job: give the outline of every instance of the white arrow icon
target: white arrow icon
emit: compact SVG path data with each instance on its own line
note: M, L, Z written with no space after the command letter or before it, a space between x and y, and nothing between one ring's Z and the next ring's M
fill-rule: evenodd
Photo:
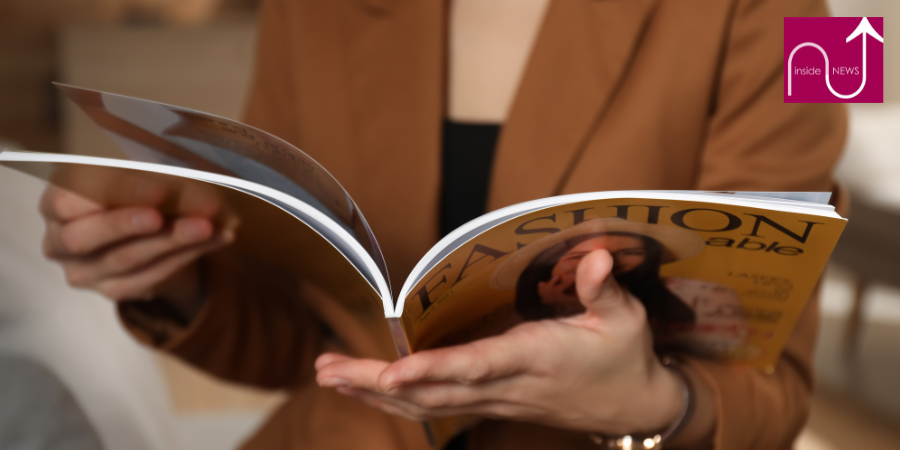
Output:
M825 78L827 87L833 95L842 99L848 99L853 98L860 94L864 88L866 83L866 57L867 53L866 40L866 34L883 43L883 37L878 34L871 25L865 16L852 34L847 37L846 42L849 42L862 34L862 83L858 90L853 94L847 95L840 94L833 89L830 82L829 65L828 55L823 48L816 44L811 42L807 42L799 45L793 49L789 57L788 66L788 96L792 96L792 88L793 66L792 61L795 54L798 50L804 47L813 47L819 50L825 58Z

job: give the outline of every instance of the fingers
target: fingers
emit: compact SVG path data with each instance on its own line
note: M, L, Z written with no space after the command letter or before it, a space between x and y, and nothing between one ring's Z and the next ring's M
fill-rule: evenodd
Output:
M81 258L70 258L62 261L70 284L77 287L89 287L103 279L131 273L153 262L163 256L206 241L212 237L213 229L208 220L200 218L183 218L176 221L172 231L125 242L110 248L96 256ZM232 239L230 231L224 231L218 239L228 241Z
M104 208L96 203L72 192L51 185L45 191L41 198L39 208L42 215L48 220L65 221L100 211Z
M478 345L469 345L419 352L392 363L367 359L358 359L331 353L324 354L316 360L317 382L321 387L338 388L340 392L358 397L372 406L393 414L416 420L471 413L459 408L470 408L477 404L483 408L486 402L498 402L502 399L523 397L523 376L513 375L524 371L525 364L522 352L509 352L505 343L497 339L478 341ZM479 413L483 415L490 413L482 408Z
M387 413L418 422L449 417L470 416L475 416L498 419L513 418L520 420L536 417L540 417L546 413L540 407L494 400L463 402L457 405L430 407L427 403L421 404L415 401L387 394L372 392L360 389L342 387L336 390L340 393L357 398L368 405L379 409ZM472 390L468 386L463 388Z
M505 345L500 339L492 338L465 345L419 352L392 363L368 359L356 359L333 354L322 355L316 363L317 371L317 380L322 387L334 387L347 386L381 392L390 392L399 387L417 383L436 382L460 383L465 386L507 377L524 371L528 360L521 351L509 351L510 346Z
M386 362L368 359L357 359L335 354L323 354L316 362L318 383L321 387L332 388L346 388L355 391L365 391L380 395L381 399L395 398L422 408L442 408L481 401L485 395L484 389L456 383L443 383L423 382L398 386L385 391L380 388L377 382L380 374L390 365Z
M388 391L402 385L427 381L443 381L470 384L506 377L523 372L528 367L528 356L521 345L515 345L518 341L507 334L476 341L468 344L419 352L398 360L385 369L378 379L378 388L383 391Z
M106 278L89 287L93 288L108 298L115 301L146 297L152 295L154 288L170 278L177 272L193 263L203 255L219 249L233 242L233 235L227 235L210 241L173 252L131 274L121 276Z
M40 210L45 219L66 222L105 209L97 203L71 191L51 185L45 190L40 203ZM137 205L153 207L161 204L169 193L165 184L151 179L139 179L126 177L121 179L102 181L115 188L107 191L109 204L128 205ZM97 173L82 173L78 176L69 171L70 178L77 180L73 185L99 183L96 179Z
M510 388L518 383L512 380L518 377L499 379L468 385L455 382L424 382L401 385L387 392L373 392L376 394L399 400L423 409L432 410L463 407L490 401L501 401L508 396Z
M602 317L607 317L619 311L628 304L629 298L625 290L620 287L611 273L613 265L613 259L609 252L601 249L593 251L584 257L578 266L576 274L576 289L579 299L586 309Z
M88 200L70 191L50 186L42 197L40 209L47 222L47 229L44 240L44 252L50 258L60 261L70 285L94 290L113 300L120 300L165 295L173 300L197 294L198 278L195 261L205 254L219 249L234 241L238 220L226 216L223 203L213 190L200 186L174 192L164 183L152 180L126 178L111 184L116 188L104 191L100 203ZM177 203L176 221L167 221L159 208L168 199ZM212 218L219 216L227 218L217 230Z
M72 256L84 256L116 242L135 237L152 234L161 230L164 224L163 216L155 209L147 207L132 207L98 211L88 215L83 215L68 222L49 221L44 246L46 255L51 258L60 259ZM211 235L211 223L210 230L206 232Z
M40 209L49 226L43 247L48 257L59 259L71 256L83 256L119 241L155 233L163 228L165 221L157 207L166 197L168 190L165 185L151 180L141 180L125 179L113 193L123 195L129 202L127 207L104 207L73 192L53 186L48 187L41 199ZM177 216L188 217L209 218L205 221L187 221L176 224L176 231L185 237L187 242L195 242L211 238L213 231L211 219L223 209L222 201L214 192L201 186L192 186L179 193Z
M376 395L365 390L345 387L339 387L335 390L341 394L350 396L358 399L367 405L374 408L379 409L389 414L407 419L412 421L421 422L428 419L411 411L408 407L399 405L394 401L387 400L380 398Z
M335 362L351 360L353 358L343 355L335 353L324 353L317 358L315 362L314 366L317 371L330 364Z
M217 250L234 241L234 230L224 230L214 237L214 227L210 219L194 217L180 218L165 232L146 231L162 229L163 220L158 211L148 208L122 208L114 210L99 212L76 219L64 225L50 221L45 239L45 250L49 257L60 260L69 284L76 287L92 289L113 300L135 299L152 296L154 288L160 285L207 253ZM141 221L149 221L150 223L136 224ZM138 221L135 216L145 216Z
M337 387L352 387L373 390L378 390L377 383L379 374L390 364L386 362L369 359L357 359L331 354L325 354L315 363L318 370L316 380L320 386L332 388Z

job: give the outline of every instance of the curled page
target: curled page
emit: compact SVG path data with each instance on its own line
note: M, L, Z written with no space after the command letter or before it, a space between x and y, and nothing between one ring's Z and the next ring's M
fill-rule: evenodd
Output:
M302 201L334 220L356 239L375 261L385 280L389 280L383 255L371 230L355 203L334 177L313 159L294 146L281 139L263 131L229 119L197 111L156 102L60 84L55 85L74 102L113 139L128 159L199 170L238 178L272 188Z

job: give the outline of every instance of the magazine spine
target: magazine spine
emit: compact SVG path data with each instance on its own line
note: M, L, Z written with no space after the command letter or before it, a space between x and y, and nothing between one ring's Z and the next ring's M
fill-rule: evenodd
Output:
M390 317L386 319L399 357L402 358L408 356L410 353L409 344L401 323L400 318L394 317Z

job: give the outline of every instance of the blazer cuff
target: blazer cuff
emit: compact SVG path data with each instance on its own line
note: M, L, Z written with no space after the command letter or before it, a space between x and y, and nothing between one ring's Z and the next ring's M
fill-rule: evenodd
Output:
M196 335L203 334L223 306L234 302L228 296L236 295L237 290L234 285L239 270L236 258L222 254L208 257L206 261L206 269L210 275L207 279L206 297L199 311L191 321L187 319L171 305L162 300L156 299L148 301L128 301L117 304L117 311L120 321L128 332L141 343L163 351L177 353L177 349L192 341Z

